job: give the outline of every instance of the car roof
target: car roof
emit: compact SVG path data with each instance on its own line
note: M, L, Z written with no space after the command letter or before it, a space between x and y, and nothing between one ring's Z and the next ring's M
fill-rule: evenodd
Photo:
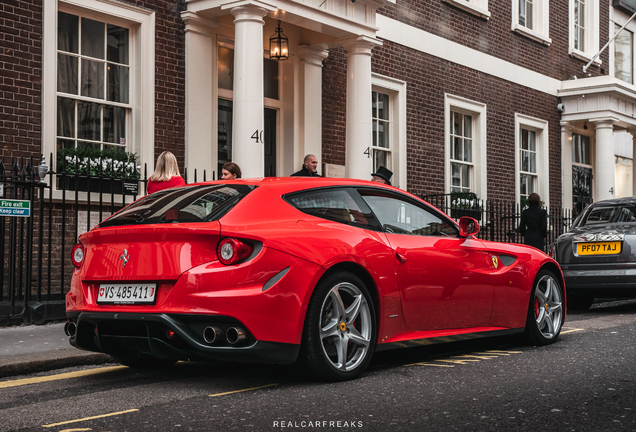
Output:
M279 193L284 194L308 189L318 187L335 187L339 186L364 187L372 187L401 193L415 198L415 196L403 190L390 186L368 180L341 178L309 177L261 177L259 178L252 178L229 180L219 180L190 184L187 186L209 184L239 184L254 185L271 189L278 189Z
M609 206L632 205L636 205L636 196L631 196L633 197L629 197L610 199L595 202L589 205L594 208L597 207Z

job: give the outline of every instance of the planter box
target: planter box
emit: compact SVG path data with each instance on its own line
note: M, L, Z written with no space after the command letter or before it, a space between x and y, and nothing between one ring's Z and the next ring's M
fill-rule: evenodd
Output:
M480 224L481 222L482 214L482 210L464 209L451 209L451 217L458 220L460 218L465 216L470 217L476 219Z
M88 192L90 184L90 193L100 193L100 184L102 193L132 195L138 195L138 181L133 180L111 179L105 179L68 176L64 177L60 176L58 178L58 187L63 190Z

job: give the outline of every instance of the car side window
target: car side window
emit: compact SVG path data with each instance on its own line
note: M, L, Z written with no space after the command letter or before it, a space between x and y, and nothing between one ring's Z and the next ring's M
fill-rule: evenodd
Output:
M407 201L401 200L393 197L363 194L362 197L372 210L380 222L385 232L391 233L426 236L456 236L458 232L455 226L446 221L439 216L428 210L415 205Z
M362 206L354 199L347 189L342 188L338 189L317 189L286 197L287 201L299 210L314 216L360 226L366 228L370 227L371 212L362 201Z

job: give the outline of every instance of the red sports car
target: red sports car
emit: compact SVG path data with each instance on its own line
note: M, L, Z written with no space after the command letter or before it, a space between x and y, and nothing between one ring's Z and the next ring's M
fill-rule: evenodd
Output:
M399 189L365 181L339 179L267 178L208 182L160 191L137 200L81 236L73 251L74 271L66 300L70 343L78 348L107 353L122 364L139 367L169 366L177 361L209 359L290 364L300 360L317 377L333 381L355 378L365 370L374 351L522 332L534 344L549 344L557 341L565 316L565 293L562 273L557 263L539 250L527 246L488 242L474 238L480 227L474 219L463 217L458 224L431 205Z

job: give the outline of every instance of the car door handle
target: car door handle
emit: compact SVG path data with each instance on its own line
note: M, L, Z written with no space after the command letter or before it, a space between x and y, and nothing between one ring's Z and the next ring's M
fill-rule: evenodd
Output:
M395 256L398 262L403 263L407 262L406 261L406 257L403 255L399 253L396 253Z

